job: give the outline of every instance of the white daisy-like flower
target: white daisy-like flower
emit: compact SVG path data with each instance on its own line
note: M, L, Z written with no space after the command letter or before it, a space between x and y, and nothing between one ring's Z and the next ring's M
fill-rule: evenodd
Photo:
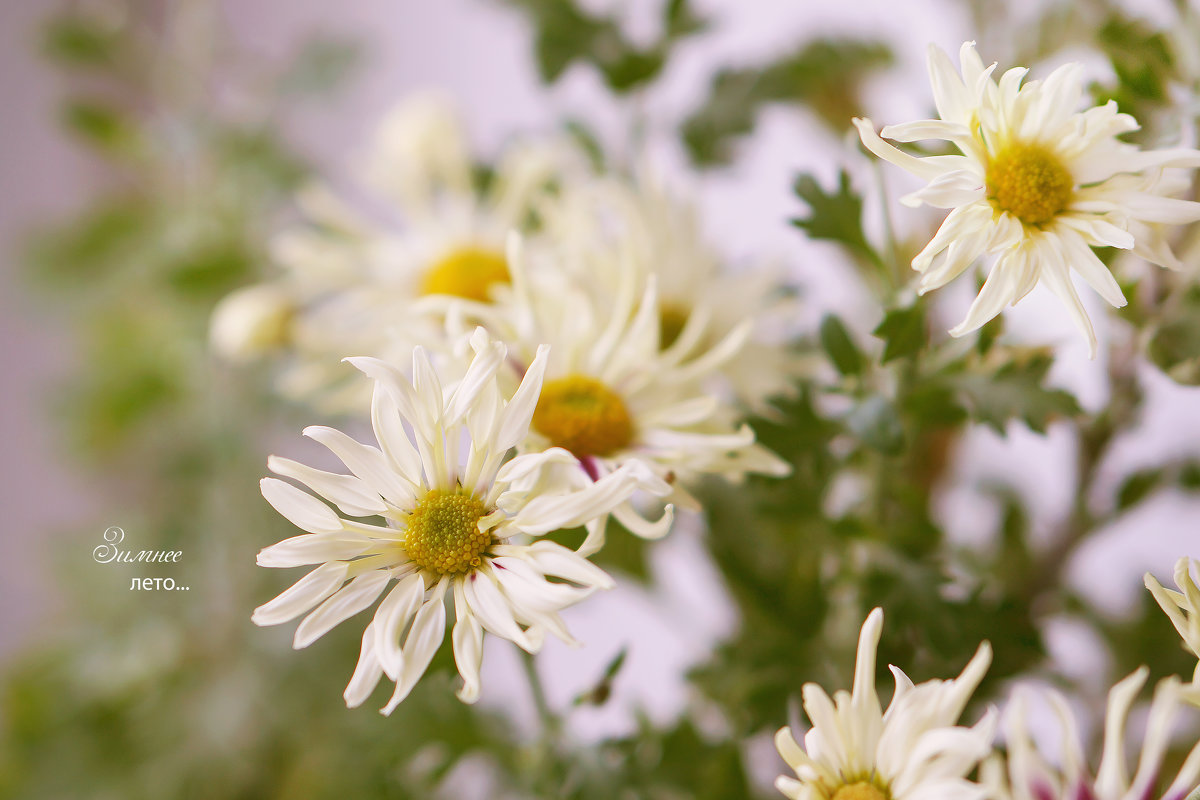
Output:
M273 478L262 479L262 493L275 509L306 532L262 550L257 563L270 568L320 565L288 590L253 612L256 625L278 625L307 613L295 632L294 646L301 649L384 595L364 633L359 663L344 695L349 707L361 705L385 674L397 684L384 712L391 712L408 694L427 667L445 636L447 596L452 599L456 617L452 635L454 657L464 683L458 697L469 703L479 697L483 631L508 639L530 652L537 652L547 631L573 644L557 612L612 582L582 556L549 541L526 541L551 531L593 523L640 488L663 492L667 488L633 464L577 491L555 473L575 460L560 449L503 460L527 436L548 359L548 349L540 349L511 399L505 401L496 376L506 359L506 349L479 330L470 338L474 356L460 381L445 388L423 350L414 351L411 382L392 366L370 357L350 360L375 380L371 419L379 447L366 445L328 427L309 427L304 433L329 448L350 470L350 476L324 472L285 458L271 457L268 465L276 474L299 481L338 507L344 516L292 484ZM350 519L380 515L386 524Z
M994 258L987 280L963 322L949 332L955 337L974 331L1042 282L1062 300L1095 354L1096 336L1069 274L1074 271L1114 307L1127 302L1115 278L1091 248L1107 246L1128 250L1154 263L1173 268L1179 263L1154 226L1200 220L1200 203L1163 196L1175 183L1164 179L1164 168L1200 166L1200 152L1188 149L1144 150L1116 138L1139 127L1131 116L1118 112L1115 102L1077 112L1084 98L1082 65L1071 63L1057 69L1043 81L1022 82L1026 68L1009 69L996 82L969 41L960 50L961 75L941 49L930 46L928 66L939 118L888 126L881 134L898 142L945 139L961 153L918 158L882 141L868 118L855 120L863 144L876 155L930 182L926 187L901 199L907 205L953 209L933 238L911 264L921 275L917 288L922 293L946 285L982 255Z
M367 405L362 382L339 360L347 353L360 353L394 361L406 358L413 346L440 346L443 325L412 309L418 298L434 295L489 302L510 283L504 247L510 230L528 231L535 220L535 203L540 196L586 172L581 157L561 141L518 140L505 147L486 181L480 181L462 124L446 103L422 95L399 106L385 118L362 163L362 184L374 191L360 203L349 203L345 194L322 184L307 187L297 196L298 222L274 236L271 255L283 273L270 284L292 301L283 352L290 357L279 379L283 393L333 411L353 410Z
M1187 557L1181 557L1175 565L1174 578L1178 591L1167 589L1148 573L1144 576L1145 584L1179 633L1188 651L1200 658L1200 590L1192 574L1194 561ZM1193 679L1194 683L1200 682L1200 662L1198 662Z
M779 776L775 787L794 800L983 800L987 790L965 778L992 750L996 714L990 711L971 729L956 724L970 698L991 663L991 649L985 641L957 680L933 680L914 685L897 667L890 667L896 682L895 694L884 712L875 689L876 654L884 616L879 608L872 611L861 630L852 692L839 691L831 698L817 685L810 683L803 687L804 707L813 724L801 747L786 726L776 734L776 747L797 777Z
M624 270L620 288L612 294L581 285L570 269L529 271L519 238L514 236L509 249L513 280L512 302L494 305L455 303L447 311L452 326L468 319L484 323L497 338L508 343L517 375L545 342L551 345L545 380L522 452L537 452L550 448L564 448L579 460L578 478L594 482L630 464L643 464L673 488L667 500L687 508L700 508L685 486L704 474L713 474L736 480L750 473L785 475L791 467L758 444L750 426L730 423L725 403L705 386L713 371L738 354L753 324L748 319L709 348L696 348L699 325L686 326L672 346L662 348L655 278L644 281L635 270ZM613 516L630 531L646 539L667 535L672 523L672 505L656 521L641 515L630 502L614 508ZM603 526L595 527L579 551L589 554L603 546Z
M562 263L578 272L581 279L599 282L601 290L616 294L622 284L622 270L635 269L644 281L653 275L657 283L661 349L670 348L688 327L692 352L682 354L685 358L715 345L748 320L753 324L736 358L729 359L714 371L719 389L759 414L768 412L771 398L793 394L796 380L807 368L789 342L797 337L801 310L795 289L778 268L732 269L705 237L697 209L654 179L616 177L575 183L544 208L545 229L556 246L568 252Z
M1155 690L1144 733L1139 736L1142 743L1135 774L1129 776L1125 750L1127 735L1126 724L1135 701L1146 681L1148 670L1143 666L1113 687L1109 694L1101 761L1094 777L1090 774L1075 721L1065 698L1059 692L1049 691L1049 698L1062 726L1062 763L1060 767L1052 766L1042 757L1032 739L1027 722L1028 691L1017 691L1006 714L1007 740L1006 764L996 757L985 764L983 779L995 800L1183 800L1195 786L1200 774L1200 744L1192 750L1177 775L1172 778L1160 774L1171 739L1172 725L1182 706L1182 687L1177 677L1161 680Z

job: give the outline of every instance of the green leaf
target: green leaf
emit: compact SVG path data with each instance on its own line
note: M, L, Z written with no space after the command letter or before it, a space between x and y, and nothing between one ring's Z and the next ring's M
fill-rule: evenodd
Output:
M70 13L50 19L43 34L42 51L46 57L65 67L93 69L111 64L118 53L119 39L108 26L76 13Z
M115 150L126 146L132 142L134 135L134 125L123 111L107 103L87 98L78 98L67 101L62 110L62 121L66 129L91 145L102 149Z
M1125 510L1142 501L1160 486L1165 476L1164 470L1157 468L1138 470L1125 478L1118 490L1116 502L1118 510Z
M721 69L713 78L706 101L683 123L681 134L694 164L704 167L718 166L731 161L735 140L752 132L761 109L769 104L784 103L807 106L836 133L843 133L851 118L862 114L858 88L866 76L893 63L891 51L882 43L852 40L835 41L819 40L804 45L779 59L756 67Z
M856 375L861 373L865 362L861 352L839 317L829 313L823 319L820 325L819 334L822 346L837 370L843 375Z
M845 246L855 254L867 258L876 264L880 263L880 259L868 242L861 227L862 197L851 188L849 175L844 169L839 172L838 186L834 192L827 192L812 175L805 173L797 177L793 187L795 193L809 208L809 214L805 217L793 218L792 224L801 229L812 239L832 241Z
M928 335L926 327L924 306L919 302L909 307L889 310L882 321L873 331L873 335L883 340L885 345L881 363L886 364L893 360L910 356L920 351L928 342Z
M598 70L610 89L618 93L628 92L652 81L658 77L677 42L704 29L705 25L686 0L672 0L664 5L662 32L656 41L644 47L633 44L623 32L615 17L594 15L571 0L505 0L509 4L525 11L534 27L534 50L539 72L544 82L554 83L575 63L588 63Z
M899 416L894 405L881 395L874 395L857 404L846 418L847 427L867 445L887 455L897 455L903 451L905 443L904 430Z
M1193 386L1200 385L1200 286L1191 286L1177 298L1177 302L1164 306L1161 311L1162 318L1159 324L1153 328L1147 344L1147 357L1173 380L1181 384Z
M1077 416L1081 410L1075 397L1065 390L1049 388L1043 385L1053 358L1041 350L1021 353L992 372L969 372L951 378L951 382L960 392L973 420L987 425L1003 436L1008 421L1016 419L1022 421L1034 432L1044 433L1049 423L1055 419Z

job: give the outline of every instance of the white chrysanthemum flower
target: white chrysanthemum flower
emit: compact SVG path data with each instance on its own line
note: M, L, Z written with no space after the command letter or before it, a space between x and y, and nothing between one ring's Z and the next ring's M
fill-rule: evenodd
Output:
M1175 563L1174 578L1178 591L1166 589L1149 572L1144 576L1145 584L1179 633L1187 649L1200 659L1200 590L1191 574L1193 560L1183 556ZM1198 662L1193 679L1194 683L1200 682L1200 662Z
M506 147L486 181L476 180L476 170L462 125L445 104L421 97L402 105L386 117L363 163L363 183L374 190L376 202L353 205L325 185L309 186L296 197L300 221L273 237L272 256L284 273L271 285L284 288L294 301L285 352L292 356L279 380L285 394L337 411L366 405L362 382L339 360L350 351L391 360L406 358L413 346L438 344L443 326L413 310L413 304L425 295L450 296L486 303L505 290L510 279L505 254L506 237L511 230L527 231L534 219L536 199L585 170L580 156L560 141L518 141Z
M814 726L805 735L803 749L786 727L776 734L776 746L783 759L795 770L797 777L779 776L775 786L791 800L981 800L987 790L965 778L991 751L996 717L991 711L971 729L955 724L991 662L991 649L985 641L957 680L933 680L914 685L898 668L891 667L897 686L888 710L883 711L875 689L876 654L883 621L882 611L876 608L868 617L860 633L853 691L838 691L832 698L812 682L803 687L804 707Z
M290 339L291 319L295 311L295 300L284 287L268 282L234 291L222 299L213 310L210 328L210 344L215 352L232 362L247 362L271 353L285 346Z
M503 460L527 435L549 354L541 348L509 402L502 397L497 378L507 350L479 329L470 339L474 357L457 385L444 387L423 350L414 351L412 382L390 365L370 357L350 360L375 380L371 422L380 447L364 445L329 427L309 427L304 433L327 447L345 463L352 475L332 474L275 456L268 461L272 471L305 484L350 517L382 516L385 525L347 519L295 485L273 478L262 479L262 494L278 511L307 533L263 549L257 563L269 567L319 566L284 593L254 611L254 623L273 626L307 613L295 632L294 647L304 648L342 621L372 605L395 580L366 629L359 662L344 696L349 706L361 705L385 674L397 684L385 714L403 700L426 669L445 636L445 598L452 598L456 619L452 635L454 656L464 684L458 696L468 703L478 698L483 631L508 639L528 651L538 651L546 631L573 643L557 612L612 582L606 575L578 554L549 541L524 542L527 537L592 523L640 488L667 490L634 465L575 492L554 473L574 461L561 449Z
M1109 695L1101 760L1094 779L1089 772L1075 722L1064 696L1051 690L1049 696L1062 727L1063 739L1063 764L1057 768L1050 765L1039 753L1031 738L1026 720L1028 699L1026 692L1017 692L1006 714L1007 750L1006 768L998 757L984 764L983 780L997 800L1182 800L1195 786L1200 773L1200 744L1193 749L1178 773L1164 790L1158 791L1170 776L1161 776L1160 771L1170 743L1172 724L1182 704L1182 686L1176 677L1164 679L1157 684L1147 721L1135 774L1129 777L1125 752L1126 724L1133 704L1146 681L1148 670L1142 667L1114 686Z
M697 351L694 339L700 328L686 328L672 346L662 349L655 279L642 281L635 270L624 270L621 287L613 294L583 288L569 270L529 272L519 239L513 236L509 253L513 271L513 297L510 303L492 305L457 303L448 308L451 325L468 318L484 322L499 339L509 343L517 370L532 359L543 342L551 346L545 379L522 453L562 447L579 459L579 478L596 481L629 464L643 464L673 488L667 500L691 508L700 508L685 487L703 474L714 474L737 480L749 473L785 475L791 467L760 445L749 425L733 425L721 400L704 386L713 371L740 352L752 324L748 319L711 347ZM658 520L650 521L627 502L614 509L613 516L633 533L645 538L660 538L671 530L672 506ZM590 554L603 545L603 526L596 526L579 551Z
M613 295L620 289L623 270L634 269L643 281L653 275L657 282L660 347L668 350L687 329L690 351L681 354L685 357L707 350L749 320L752 327L736 358L729 359L714 371L719 390L737 398L756 413L767 413L771 398L792 394L805 366L789 342L797 336L801 310L795 289L778 269L732 270L704 236L697 209L650 178L614 178L572 184L544 208L545 228L554 245L567 253L562 262Z
M1133 117L1118 112L1115 102L1077 112L1084 97L1081 65L1074 63L1056 69L1046 80L1021 83L1027 69L1015 68L993 81L994 64L985 68L969 41L960 51L961 75L940 49L930 46L928 66L939 118L884 127L882 135L901 142L944 138L962 154L917 158L882 141L869 119L855 119L863 144L876 155L930 182L926 187L901 199L906 204L952 209L936 235L912 263L921 276L918 286L920 293L941 287L959 275L980 256L995 257L986 282L963 322L949 332L957 337L976 329L1025 296L1040 280L1063 301L1095 353L1096 337L1070 277L1072 269L1113 306L1123 306L1126 301L1116 280L1091 247L1108 246L1129 250L1150 261L1173 268L1179 263L1152 225L1200 220L1200 203L1162 196L1173 183L1162 179L1164 168L1200 166L1200 152L1184 149L1143 151L1116 138L1139 127Z

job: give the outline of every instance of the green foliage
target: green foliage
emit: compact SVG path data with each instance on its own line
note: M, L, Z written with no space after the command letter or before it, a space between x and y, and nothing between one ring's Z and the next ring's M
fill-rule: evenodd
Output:
M1095 40L1112 65L1118 82L1112 92L1103 92L1098 99L1104 101L1111 99L1116 101L1121 111L1132 114L1138 120L1147 120L1152 114L1152 110L1162 105L1168 99L1168 84L1174 72L1174 61L1165 35L1141 20L1129 19L1114 13L1099 29Z
M885 344L880 363L886 364L896 359L911 357L921 351L928 341L924 307L921 303L915 303L909 307L892 309L886 312L884 318L874 331L873 335L883 340Z
M809 216L792 219L792 224L801 229L812 239L830 241L845 247L853 254L877 264L882 262L867 241L861 225L862 197L851 188L849 175L844 169L839 172L838 186L834 193L827 192L812 175L806 174L799 175L794 184L794 192L809 208Z
M864 356L840 318L832 314L827 314L822 320L819 330L819 336L823 348L838 372L845 376L860 374L865 365Z
M525 12L534 27L536 61L541 78L548 83L556 82L574 63L586 63L597 69L611 91L625 93L642 87L659 76L675 46L682 40L704 30L705 22L696 14L689 0L669 0L662 7L662 29L658 40L646 47L639 47L624 34L616 17L594 15L571 0L504 0Z
M683 123L682 136L694 163L702 167L720 166L732 160L735 140L750 133L762 108L772 104L791 104L811 109L833 132L841 134L851 118L862 114L859 97L860 85L869 75L892 64L891 51L882 43L851 40L815 40L774 61L755 67L721 69L713 78L706 101Z
M1053 359L1048 352L1034 351L1016 352L1013 358L1004 361L993 371L986 373L965 373L950 381L961 394L973 419L990 427L1002 435L1009 420L1020 420L1035 432L1044 433L1049 423L1057 419L1069 418L1080 414L1079 405L1073 396L1064 390L1045 387L1045 380Z

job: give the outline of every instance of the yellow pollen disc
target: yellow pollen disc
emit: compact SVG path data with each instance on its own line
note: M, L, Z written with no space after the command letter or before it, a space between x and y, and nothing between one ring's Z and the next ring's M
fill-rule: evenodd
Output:
M623 400L605 384L586 376L575 375L546 382L543 386L532 420L533 427L548 438L556 446L563 447L579 457L590 455L605 456L625 447L633 438L633 423Z
M491 286L500 283L510 283L510 277L505 257L498 252L478 247L466 247L452 251L435 263L425 274L421 291L428 295L438 294L455 296L487 303Z
M683 308L671 305L665 305L660 308L659 318L660 326L660 350L665 350L672 346L681 334L689 318L689 312Z
M404 546L409 557L420 566L439 575L466 573L482 565L482 557L493 542L491 532L480 532L478 522L485 514L484 503L471 496L440 490L431 490L417 505L408 520Z
M866 781L861 781L851 784L847 784L840 787L833 793L831 800L888 800L887 794L874 784Z
M988 165L986 179L988 198L996 209L1012 214L1026 225L1036 226L1049 222L1070 204L1074 182L1071 175L1057 155L1047 148L1037 144L1013 144L994 157Z

